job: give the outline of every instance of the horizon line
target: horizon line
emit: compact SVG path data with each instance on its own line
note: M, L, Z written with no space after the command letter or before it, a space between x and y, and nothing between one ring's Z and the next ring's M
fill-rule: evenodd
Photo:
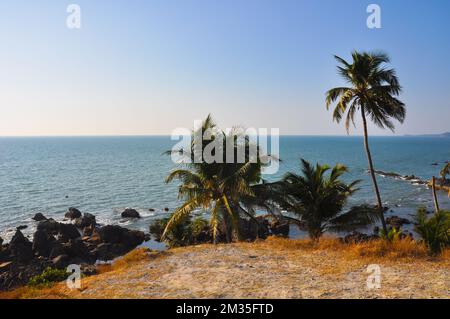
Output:
M101 137L170 137L172 136L169 134L109 134L91 135L87 134L85 135L0 135L0 138L78 138ZM364 137L364 135L358 134L359 135L347 134L280 134L279 137ZM383 135L377 134L369 135L369 137L409 137L432 136L441 136L447 133L424 133L422 134L403 134L399 135L395 134L387 135L389 134ZM271 136L269 133L267 136Z

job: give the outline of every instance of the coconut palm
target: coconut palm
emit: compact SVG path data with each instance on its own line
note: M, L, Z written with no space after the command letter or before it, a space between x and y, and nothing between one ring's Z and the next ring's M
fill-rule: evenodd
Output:
M263 156L259 156L259 150L256 146L258 156L256 161L250 161L248 153L251 143L247 136L239 140L238 136L235 131L227 135L222 131L216 130L209 141L202 140L201 154L203 160L203 151L211 141L218 139L222 135L219 148L223 149L223 161L218 162L194 161L194 139L191 145L191 160L186 169L177 169L170 173L166 180L167 184L177 178L181 181L178 197L184 200L184 204L175 210L165 229L163 237L188 215L192 214L195 210L200 209L209 211L211 216L210 222L215 243L218 236L218 229L221 222L225 223L227 241L231 241L231 235L228 230L230 228L234 231L235 237L239 238L239 219L241 213L253 217L248 211L243 209L240 204L241 198L251 199L255 196L251 187L261 181L261 170L263 166ZM246 157L243 163L233 162L226 162L226 152L228 147L232 147L236 159L240 143L244 143ZM203 123L201 130L204 132L208 129L217 128L209 115ZM226 142L233 138L233 143Z
M314 166L302 158L301 163L301 175L291 172L286 174L281 182L276 183L272 187L276 189L278 187L284 198L280 203L283 208L299 217L298 224L303 226L308 232L311 239L315 241L319 239L325 231L350 231L365 226L379 219L378 211L372 207L366 205L354 207L343 213L343 211L348 199L357 189L358 180L347 184L340 180L341 176L348 171L345 166L338 164L331 169L329 166L317 164Z
M381 128L387 128L393 131L394 129L393 118L403 124L406 115L405 104L396 98L402 90L394 69L388 68L384 65L390 61L388 55L381 53L358 52L354 51L352 54L352 63L345 61L342 57L334 56L339 64L337 68L339 73L349 86L345 87L337 87L330 90L326 93L326 103L327 109L336 101L336 105L333 112L333 119L339 123L345 117L345 126L348 134L350 123L355 124L355 115L359 111L362 119L364 134L364 143L369 165L369 170L375 193L383 229L387 234L387 230L380 193L376 179L368 140L367 117L376 125Z
M450 175L450 163L446 163L446 165L441 169L440 174L441 178L443 183L445 183L447 175Z

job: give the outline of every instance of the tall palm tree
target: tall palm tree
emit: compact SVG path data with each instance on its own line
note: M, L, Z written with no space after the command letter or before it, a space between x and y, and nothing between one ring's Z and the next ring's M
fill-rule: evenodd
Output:
M239 221L241 213L253 217L249 212L241 207L240 202L244 197L248 200L255 197L251 186L261 181L261 170L263 166L263 156L259 156L259 149L256 148L258 155L256 161L250 161L249 156L250 141L247 136L240 140L234 131L227 135L222 131L217 130L211 140L218 138L220 133L223 137L222 149L224 158L222 162L194 161L194 138L191 142L191 161L186 169L177 169L171 172L166 180L167 184L175 179L181 180L178 197L184 200L184 204L175 210L164 231L163 237L188 215L197 209L209 210L211 217L210 222L215 243L218 236L218 229L222 221L225 225L227 241L231 241L231 235L227 229L232 228L235 235L239 240ZM226 157L227 147L232 147L236 159L239 143L244 143L246 157L244 163L227 162ZM202 132L217 127L209 115L201 127ZM203 158L203 151L209 142L202 139L202 160ZM227 142L230 138L234 139L232 144ZM192 132L193 136L197 132Z
M349 86L345 87L337 87L330 90L326 93L326 100L327 110L333 102L337 102L333 112L333 119L338 123L342 120L346 112L345 126L348 134L351 122L355 126L355 115L358 110L361 115L364 132L364 143L369 165L369 169L376 197L377 203L384 232L387 233L387 229L384 214L379 188L376 180L372 158L369 146L367 124L367 117L380 128L387 128L393 131L394 125L391 119L396 119L402 124L405 118L406 112L404 103L397 98L401 91L401 87L394 69L388 68L384 65L390 62L389 57L383 53L375 53L361 52L354 51L352 54L352 63L345 61L342 57L334 56L339 64L337 68L339 73Z
M317 164L314 166L302 158L301 163L301 175L291 172L286 174L281 182L274 183L271 189L279 189L279 193L283 194L283 199L279 202L280 206L299 217L298 224L303 226L308 232L310 237L313 241L317 241L325 231L350 231L367 225L379 219L379 215L376 209L364 205L350 208L347 212L343 212L343 209L346 204L349 197L357 190L356 186L360 181L354 181L348 184L344 183L340 179L343 174L347 172L347 168L339 164L335 166L330 170L330 166Z

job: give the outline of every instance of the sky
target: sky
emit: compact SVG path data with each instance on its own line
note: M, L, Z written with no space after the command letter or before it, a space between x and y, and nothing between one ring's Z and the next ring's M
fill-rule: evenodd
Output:
M397 125L395 135L450 132L450 1L365 0L160 0L70 0L2 0L0 6L0 136L124 135L167 135L177 128L192 128L194 120L205 118L210 112L223 129L237 125L259 128L279 128L281 134L318 135L346 135L343 124L332 123L331 112L325 108L325 91L344 83L337 74L334 54L348 59L352 50L381 50L389 54L403 86L401 98L407 105L406 123ZM66 24L67 5L77 3L81 9L81 29L69 29ZM381 29L367 28L367 5L377 3L381 9ZM375 135L393 135L370 125L369 133ZM355 129L350 130L352 135L361 135L361 126L358 120Z

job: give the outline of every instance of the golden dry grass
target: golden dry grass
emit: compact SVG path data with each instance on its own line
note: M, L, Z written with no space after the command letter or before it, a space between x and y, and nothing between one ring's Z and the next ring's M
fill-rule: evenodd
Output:
M299 297L297 291L302 287L306 295L320 298L330 296L341 297L349 291L337 291L335 287L346 285L352 276L360 276L367 265L372 263L383 264L392 281L384 295L375 297L407 297L426 283L426 294L420 296L442 297L445 274L450 268L450 249L445 250L439 257L430 257L423 245L409 239L395 241L391 243L380 240L357 244L346 244L334 238L324 238L316 243L306 240L296 240L271 237L266 240L247 243L224 244L215 246L207 244L173 249L166 252L152 252L146 249L137 249L107 266L101 266L97 275L83 279L81 290L69 290L63 282L50 288L40 290L24 287L11 292L0 294L0 298L171 298L259 297L263 296L282 297ZM281 277L286 287L280 292L267 284ZM398 279L406 274L411 277L408 286L395 289ZM352 287L350 297L373 297L360 289ZM306 282L297 282L302 271ZM298 287L291 286L292 281L299 283ZM315 277L311 287L309 276ZM224 290L221 280L227 283ZM261 277L257 281L252 277Z

